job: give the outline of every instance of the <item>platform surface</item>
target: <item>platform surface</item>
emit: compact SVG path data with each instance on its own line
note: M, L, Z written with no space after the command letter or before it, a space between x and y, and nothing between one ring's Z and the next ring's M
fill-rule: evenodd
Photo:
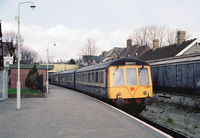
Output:
M19 110L16 109L16 99L9 99L5 101L0 102L0 137L3 138L154 138L158 138L167 137L167 136L146 125L119 111L95 99L81 93L61 87L50 85L50 93L47 94L46 98L27 98L21 99L21 109Z

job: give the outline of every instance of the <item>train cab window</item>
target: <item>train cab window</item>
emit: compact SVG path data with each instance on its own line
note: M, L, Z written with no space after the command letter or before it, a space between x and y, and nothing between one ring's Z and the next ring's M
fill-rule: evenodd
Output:
M115 69L114 68L113 73L114 85L116 86L120 86L124 85L124 73L123 69L117 69L119 68Z
M140 85L149 85L149 80L148 69L146 68L139 68L139 79Z
M127 68L126 70L127 84L128 85L137 85L137 78L136 69L134 68Z

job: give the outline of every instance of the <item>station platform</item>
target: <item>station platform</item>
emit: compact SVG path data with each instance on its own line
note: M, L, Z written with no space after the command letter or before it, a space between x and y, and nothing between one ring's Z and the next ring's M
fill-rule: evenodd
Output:
M0 102L0 137L3 138L59 138L148 138L159 138L170 137L170 136L154 128L143 123L121 111L118 110L93 98L73 90L68 89L56 86L50 85L50 93L46 94L46 98L21 98L21 109L19 110L16 109L16 99L9 99L5 101Z

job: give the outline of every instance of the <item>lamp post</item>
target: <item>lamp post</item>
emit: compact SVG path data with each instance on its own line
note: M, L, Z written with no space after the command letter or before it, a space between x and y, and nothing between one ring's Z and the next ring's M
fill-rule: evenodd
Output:
M18 16L14 17L16 18L14 19L18 21L18 39L17 37L18 45L18 74L17 89L17 109L18 109L22 108L20 106L21 93L21 89L20 76L20 62L21 58L20 51L20 6L21 4L32 3L30 7L33 9L36 7L33 3L34 2L29 1L27 2L23 2L19 3L18 8Z
M49 42L47 46L47 75L46 86L46 90L48 94L49 82L48 80L49 76L48 72L49 60L49 44L53 43L53 46L56 46L56 43L54 42Z

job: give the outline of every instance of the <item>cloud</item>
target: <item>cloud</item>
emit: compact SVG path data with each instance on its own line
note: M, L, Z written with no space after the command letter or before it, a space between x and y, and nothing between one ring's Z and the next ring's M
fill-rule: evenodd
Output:
M49 56L54 57L55 61L59 59L68 60L72 58L74 58L78 59L79 57L78 53L79 53L80 48L86 43L86 39L88 38L92 38L96 40L96 46L97 46L99 50L99 54L103 51L107 50L107 51L116 45L112 45L112 41L116 44L122 44L126 39L124 40L125 37L127 32L123 32L118 30L108 35L105 34L99 30L96 29L90 30L82 28L75 28L77 29L68 28L65 26L61 24L59 24L53 27L46 30L34 25L27 26L22 24L21 26L20 24L20 30L21 34L24 38L24 42L25 46L28 46L37 51L40 57L44 60L46 60L47 56L47 52L46 51L48 43L53 41L57 43L55 48L52 44L49 44ZM7 28L2 32L6 32L12 30L13 30L14 27L16 31L17 29L17 24L14 24L3 22L3 27Z

